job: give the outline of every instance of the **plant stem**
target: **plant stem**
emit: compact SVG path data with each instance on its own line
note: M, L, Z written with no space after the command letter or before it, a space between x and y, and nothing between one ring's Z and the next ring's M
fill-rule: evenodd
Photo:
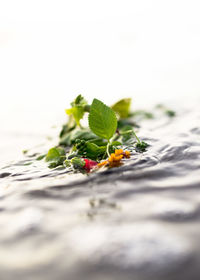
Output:
M90 107L92 106L88 105L85 105L84 108L84 112L88 112L89 114L90 110Z
M141 144L141 142L137 135L136 134L134 130L133 129L133 133L138 143Z
M125 135L129 133L133 133L134 136L139 144L141 144L141 142L139 138L136 134L134 130L128 130L124 132L119 133L122 135Z
M109 149L110 143L110 139L107 144L106 152L108 156L109 158L110 156Z

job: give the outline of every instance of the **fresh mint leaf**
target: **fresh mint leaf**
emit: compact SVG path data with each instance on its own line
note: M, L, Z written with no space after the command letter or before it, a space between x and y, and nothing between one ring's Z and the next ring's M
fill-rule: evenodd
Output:
M131 103L131 98L124 98L126 99L122 99L114 104L111 108L118 114L120 118L127 118L129 116Z
M110 140L117 128L117 119L114 111L109 107L104 104L104 103L97 99L94 99L90 108L89 119L89 126L93 133L94 133L98 136L104 139Z
M53 148L51 148L48 152L46 156L46 161L54 161L60 159L60 157L64 157L65 155L65 150L63 148L57 147L57 148L55 147Z

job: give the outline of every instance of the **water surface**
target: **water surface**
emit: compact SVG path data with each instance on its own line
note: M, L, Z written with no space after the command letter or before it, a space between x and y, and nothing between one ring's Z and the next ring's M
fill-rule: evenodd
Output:
M170 119L163 115L155 119L142 122L139 136L150 144L148 151L142 154L133 151L130 159L125 161L124 165L118 168L100 171L89 175L73 174L65 169L60 168L49 170L44 161L34 161L35 153L45 151L46 146L37 147L31 150L28 155L3 165L0 171L0 223L1 227L0 242L0 263L1 279L19 279L23 280L36 279L47 280L108 279L174 280L199 279L200 244L199 246L200 216L200 112L197 104L185 109L179 109L175 118Z

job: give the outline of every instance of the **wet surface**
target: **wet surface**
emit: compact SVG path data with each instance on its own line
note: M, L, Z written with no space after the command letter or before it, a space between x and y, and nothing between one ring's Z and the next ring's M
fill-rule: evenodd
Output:
M133 151L130 160L126 160L124 165L118 168L101 171L89 175L73 174L65 169L59 168L50 171L43 161L36 161L31 157L25 157L0 169L0 225L1 229L0 240L0 271L2 280L18 279L25 280L40 279L56 280L99 279L163 280L188 279L195 280L199 279L200 247L199 243L200 223L200 110L194 108L180 111L175 118L171 119L164 117L153 120L144 121L139 132L141 138L150 144L148 151L142 154Z

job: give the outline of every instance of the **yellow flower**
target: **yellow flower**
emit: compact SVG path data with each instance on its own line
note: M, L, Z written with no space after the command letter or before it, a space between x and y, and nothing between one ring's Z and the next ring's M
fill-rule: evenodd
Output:
M97 165L99 168L105 166L109 163L108 160L106 160L104 161L97 164L99 165Z
M109 156L108 160L103 161L98 164L98 166L99 168L104 166L109 165L109 167L116 167L121 165L122 164L121 160L123 157L128 158L130 158L130 152L128 151L123 151L123 149L119 149L115 150L115 153L113 153Z
M121 155L123 153L123 149L119 149L115 150L115 155Z
M109 158L108 160L109 162L113 162L116 161L116 162L121 160L123 157L123 155L119 154L119 155L112 153Z
M130 151L125 151L124 153L126 154L124 155L126 158L130 158Z
M117 155L114 153L112 153L109 158L108 160L109 162L109 166L112 167L120 166L122 164L121 161L122 157L123 159L123 155Z
M123 149L117 149L119 150L115 150L115 155L123 155L123 157L130 158L130 151L123 151Z

